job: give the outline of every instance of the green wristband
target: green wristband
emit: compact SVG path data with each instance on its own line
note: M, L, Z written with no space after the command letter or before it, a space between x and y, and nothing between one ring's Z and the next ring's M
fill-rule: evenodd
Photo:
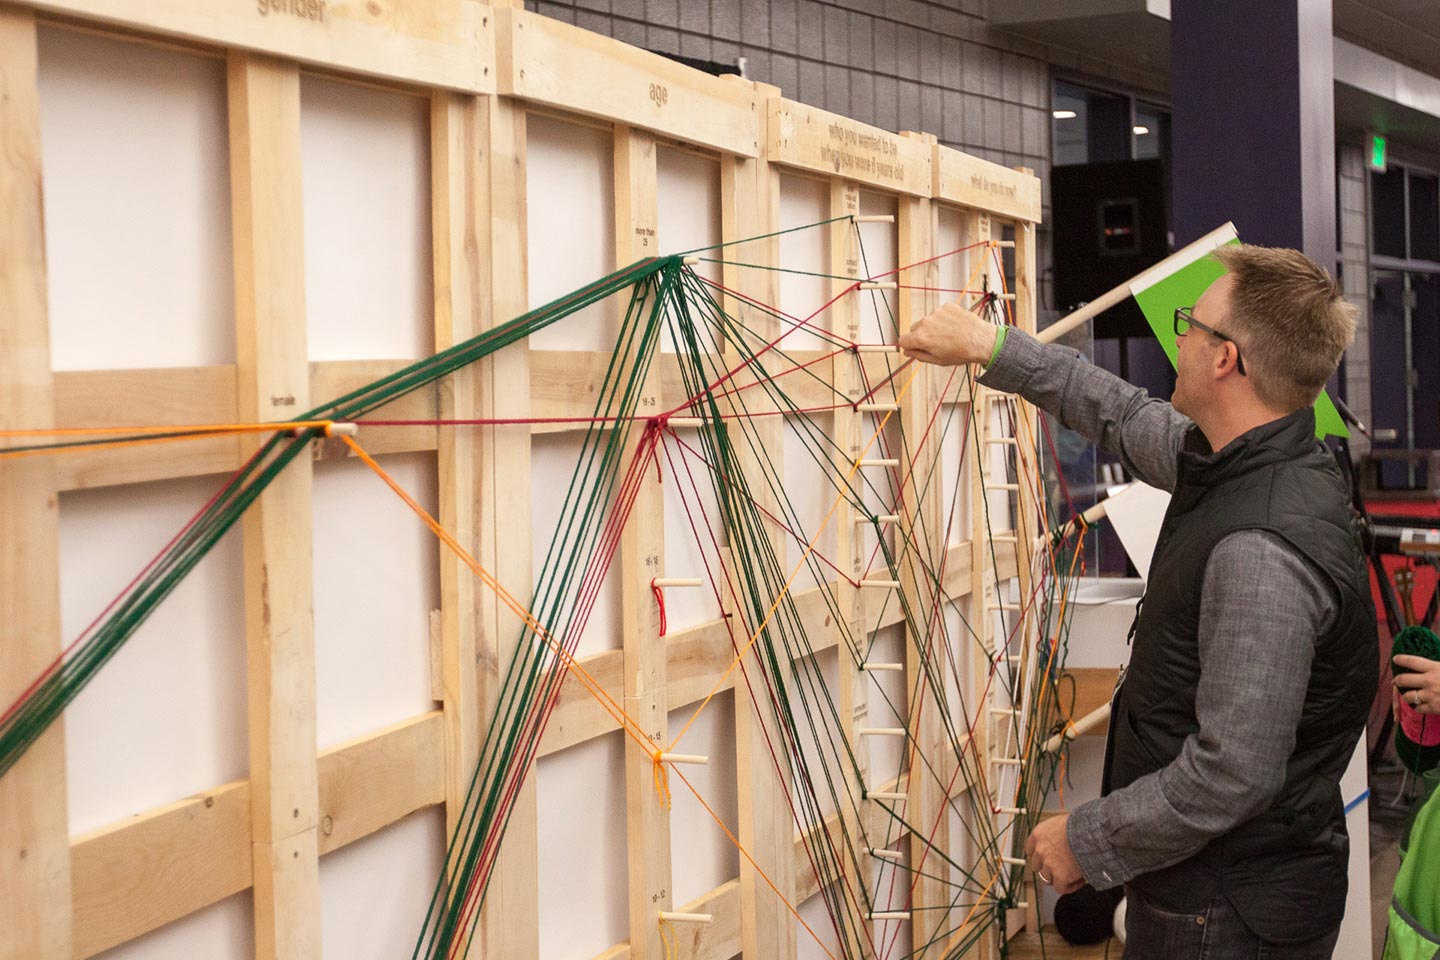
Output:
M998 358L1006 338L1008 326L1004 325L999 325L994 347L990 358L986 364L984 369L988 372Z

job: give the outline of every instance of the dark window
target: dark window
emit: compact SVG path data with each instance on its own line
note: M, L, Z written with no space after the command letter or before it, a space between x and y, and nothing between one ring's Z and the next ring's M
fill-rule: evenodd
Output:
M1131 122L1129 97L1102 92L1057 80L1053 97L1052 118L1054 153L1053 162L1057 165L1081 164L1122 161L1130 159Z
M1409 176L1409 194L1408 201L1410 221L1410 259L1440 260L1440 182L1436 176L1411 172Z
M1405 218L1406 210L1404 169L1392 166L1386 173L1371 173L1371 189L1373 236L1373 251L1376 255L1400 258L1406 257L1406 241Z

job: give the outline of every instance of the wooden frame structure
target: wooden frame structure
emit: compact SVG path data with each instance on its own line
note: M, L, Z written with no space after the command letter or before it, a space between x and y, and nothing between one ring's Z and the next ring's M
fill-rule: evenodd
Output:
M935 255L941 211L960 217L971 243L1013 224L1016 323L1034 330L1034 232L1041 201L1036 178L951 151L924 134L891 134L781 98L777 88L712 76L524 11L463 0L345 4L275 0L219 6L194 0L3 0L0 20L0 428L261 421L283 416L278 397L300 409L401 366L401 361L307 362L299 164L300 72L315 70L429 95L434 342L439 349L525 312L526 111L580 116L613 132L616 266L654 254L657 142L675 142L718 158L725 241L776 231L782 171L825 181L833 217L858 212L862 190L894 199L900 264ZM250 887L258 957L319 957L319 858L420 809L443 803L454 825L517 622L455 559L441 558L437 653L441 708L316 755L312 624L311 464L296 463L244 521L250 776L78 837L66 827L65 730L58 722L0 784L0 958L92 956ZM234 366L55 373L49 359L37 70L37 23L55 23L198 51L226 61L237 346ZM655 909L712 913L716 922L681 929L682 957L794 957L796 926L757 877L758 868L794 903L815 892L797 863L798 841L755 714L736 707L738 838L758 859L695 903L672 904L669 819L654 795L650 758L627 750L630 937L602 956L660 958ZM235 469L249 450L230 438L169 447L164 456L126 450L0 461L0 703L9 703L61 649L57 504L62 491L212 474ZM372 454L435 450L439 462L440 518L516 596L529 596L531 576L529 488L531 433L561 429L551 424L401 429L374 436ZM649 583L664 563L660 492L650 484L621 545L624 649L590 656L584 666L659 738L669 710L705 695L732 654L721 622L660 635ZM585 416L585 386L603 375L604 355L515 347L406 401L396 416L437 419ZM479 957L539 956L535 777L519 796L474 949ZM946 570L950 599L968 598L977 622L998 602L989 583L1026 571L1025 534L991 546L970 531ZM613 731L616 725L577 685L568 683L541 747L548 754ZM774 274L725 267L724 285L764 303L777 302ZM860 590L840 588L853 628L867 633L889 625ZM830 239L832 274L860 278L852 235L837 225ZM848 669L841 680L843 715L862 726L864 673ZM820 377L858 398L857 359L819 365ZM936 305L936 292L898 291L901 329ZM648 388L661 403L680 394L673 363L657 365ZM856 449L862 416L837 414L832 430L839 449ZM908 425L940 398L928 378L900 411ZM843 522L839 555L862 573L853 523ZM938 529L940 504L935 498L906 506ZM779 262L774 238L750 244L751 259ZM943 799L917 785L916 808L933 816ZM859 330L853 305L833 312L837 329ZM979 458L970 456L974 498L986 496ZM316 460L345 454L317 443ZM817 590L796 599L818 612Z

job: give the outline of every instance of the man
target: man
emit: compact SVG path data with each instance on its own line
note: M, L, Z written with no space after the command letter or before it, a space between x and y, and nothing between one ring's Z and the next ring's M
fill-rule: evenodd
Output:
M1118 457L1132 476L1173 493L1134 626L1131 659L1114 696L1101 798L1037 825L1026 846L1031 869L1063 894L1087 881L1102 889L1124 884L1128 895L1126 960L1329 958L1337 938L1347 890L1348 841L1338 783L1361 731L1378 682L1375 616L1343 480L1329 453L1315 438L1314 401L1354 335L1355 311L1325 271L1296 251L1231 245L1214 254L1227 269L1192 308L1176 310L1177 380L1169 405L1055 346L1044 346L1016 329L995 327L953 303L938 309L899 341L908 356L936 364L983 363L985 385L1021 394Z

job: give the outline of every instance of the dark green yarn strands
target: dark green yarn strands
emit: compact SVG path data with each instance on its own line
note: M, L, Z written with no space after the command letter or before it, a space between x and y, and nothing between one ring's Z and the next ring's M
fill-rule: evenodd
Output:
M313 427L296 436L273 435L187 531L125 595L115 608L57 669L42 679L0 724L0 776L4 775L193 568L235 523L287 464L305 450L324 431ZM298 420L351 420L437 380L626 287L640 282L677 263L672 258L642 261L545 306L303 414Z

